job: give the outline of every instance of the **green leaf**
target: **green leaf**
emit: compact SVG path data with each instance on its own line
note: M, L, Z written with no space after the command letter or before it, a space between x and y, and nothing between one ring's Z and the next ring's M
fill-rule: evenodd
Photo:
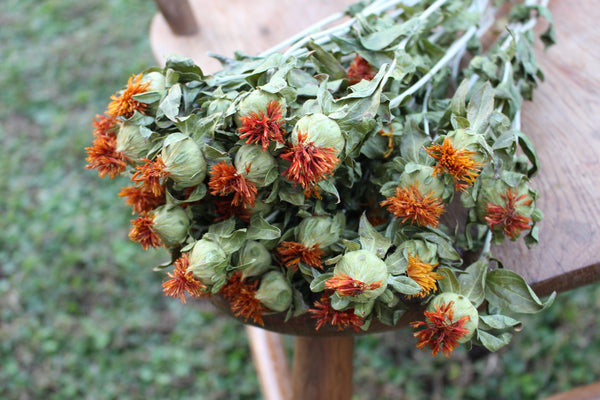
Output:
M166 97L160 102L158 109L170 120L176 122L176 118L179 113L180 104L181 104L182 93L181 84L174 84L169 90Z
M539 160L534 146L530 139L523 133L519 131L516 131L517 138L520 146L524 153L532 164L531 168L527 172L527 176L530 178L534 176L537 172L539 167Z
M313 279L310 284L310 290L315 293L319 293L325 290L325 285L326 281L332 277L333 277L333 273L331 272L327 273L321 274Z
M485 282L485 298L492 304L504 312L531 313L536 313L543 310L552 304L555 294L554 292L546 302L542 302L521 276L512 271L504 269L499 269L488 272Z
M497 329L501 330L509 328L513 328L517 329L521 327L521 322L510 317L501 314L485 315L479 314L479 328L484 330Z
M279 238L281 235L281 230L277 227L268 223L260 214L255 214L251 217L250 226L248 227L247 238L249 240L260 240L258 239L270 240Z
M198 80L202 80L204 77L203 73L200 67L194 63L194 61L188 58L180 56L171 56L166 60L165 67L177 71L179 74L181 79L185 81Z
M369 222L364 212L359 221L359 229L358 231L362 248L376 254L380 258L384 257L391 245L391 240L378 232L373 227Z
M311 56L316 65L318 71L329 75L332 80L343 79L347 77L346 71L335 56L330 52L325 50L314 42L310 41L306 46L308 50L312 51Z
M495 352L509 343L512 337L512 335L506 332L498 336L495 336L487 332L477 329L477 338L481 343L485 347L490 351Z
M474 133L478 133L483 134L489 123L489 119L494 111L494 90L489 82L486 82L474 93L469 102L467 108L467 118Z
M227 254L231 254L237 251L245 244L246 240L246 228L235 231L228 235L222 236L218 239L219 244L223 250Z
M400 24L395 24L385 29L382 29L371 33L360 38L361 43L367 50L379 51L385 49L392 44L400 39L404 35L410 32L417 27L419 21L415 19L409 19L406 23Z
M454 273L450 268L446 267L440 267L435 271L444 277L437 282L442 292L459 293L460 291L460 285Z
M388 285L390 286L399 293L410 295L417 294L422 290L418 283L413 280L407 276L403 275L394 276L393 274L388 277Z
M149 104L153 103L161 99L162 95L162 93L157 91L149 91L147 92L139 93L132 96L133 99L142 103Z
M465 269L465 273L459 275L458 280L460 287L460 291L459 293L468 298L475 307L479 307L485 299L485 279L489 265L488 261L482 260L478 260Z
M461 82L453 96L451 102L451 109L453 114L458 117L466 117L466 108L465 106L466 102L466 98L468 91L469 87L468 83L468 79L464 78Z

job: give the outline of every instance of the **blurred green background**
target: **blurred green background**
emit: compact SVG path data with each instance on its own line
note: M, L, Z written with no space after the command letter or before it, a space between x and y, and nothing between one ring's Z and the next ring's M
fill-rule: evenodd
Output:
M148 40L148 29L156 6L148 0L2 0L0 7L0 323L0 399L261 399L242 325L218 315L206 304L195 302L184 305L161 294L162 273L152 272L152 267L167 258L162 251L145 252L136 244L128 241L130 210L117 195L126 180L100 179L95 172L85 170L85 147L92 145L91 118L105 111L110 95L126 83L129 76L155 64ZM358 338L355 359L355 399L533 399L600 379L600 339L600 286L594 285L559 296L551 311L524 319L524 329L508 348L492 355L460 349L449 359L416 350L409 331L401 331ZM291 352L293 339L287 336L286 344Z

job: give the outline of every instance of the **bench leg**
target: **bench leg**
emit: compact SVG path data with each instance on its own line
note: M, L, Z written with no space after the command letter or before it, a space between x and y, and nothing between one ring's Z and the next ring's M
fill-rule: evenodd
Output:
M293 400L350 400L352 396L353 358L354 340L352 336L336 337L299 337L295 338L295 344L292 377Z

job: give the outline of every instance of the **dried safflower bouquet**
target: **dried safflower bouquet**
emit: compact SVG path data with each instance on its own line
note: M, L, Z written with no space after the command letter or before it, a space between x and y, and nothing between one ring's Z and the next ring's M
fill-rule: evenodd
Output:
M105 115L95 117L93 146L87 148L89 168L96 169L101 177L127 174L131 182L119 193L136 214L129 236L145 249L164 246L173 254L162 286L165 294L176 298L218 296L228 301L234 315L260 325L265 315L282 312L286 320L308 312L314 318L316 330L330 324L339 329L367 330L374 319L393 326L408 308L427 305L422 320L412 322L418 347L449 355L459 343L482 345L493 351L508 343L519 321L508 315L541 311L553 300L542 302L520 276L506 268L490 254L490 244L523 237L528 246L537 243L537 223L543 217L528 181L537 171L538 159L530 140L520 129L520 106L543 76L534 59L532 28L539 15L552 19L544 5L533 2L514 5L497 40L484 52L481 38L496 20L496 9L485 0L419 1L378 0L354 5L345 12L351 19L331 28L322 28L343 14L328 19L255 58L238 52L235 59L220 58L224 69L208 77L189 59L169 58L164 69L153 68L130 78L126 87L113 95ZM553 41L552 24L541 39ZM479 254L471 264L462 260L470 253Z

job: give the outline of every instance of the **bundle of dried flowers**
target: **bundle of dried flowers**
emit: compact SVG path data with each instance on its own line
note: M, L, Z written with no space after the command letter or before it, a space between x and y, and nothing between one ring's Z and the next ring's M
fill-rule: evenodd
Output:
M551 301L541 302L520 276L503 268L496 269L488 247L505 239L517 240L524 231L526 244L535 245L541 213L536 207L537 194L527 184L537 169L537 155L519 126L521 101L529 97L541 74L533 58L531 29L544 5L531 2L513 7L509 30L485 53L479 40L493 18L493 9L487 0L388 1L374 0L349 7L350 23L287 42L259 56L226 60L222 71L208 77L189 59L170 58L163 69L153 68L131 77L125 88L112 96L105 115L95 117L93 146L87 148L88 166L102 176L129 175L131 182L119 193L136 214L129 237L146 248L164 246L172 252L174 272L166 272L163 293L186 302L186 295L196 298L217 294L228 300L235 315L262 325L265 313L285 313L287 319L308 312L316 319L316 330L330 324L340 329L368 329L373 318L392 326L413 303L428 304L422 321L413 322L418 347L449 355L459 343L474 343L495 350L509 342L511 331L519 322L506 314L542 311ZM441 219L453 197L465 210L465 219L456 227ZM460 255L467 251L482 252L476 263L465 265ZM542 38L552 39L552 28ZM467 68L458 67L468 59Z

